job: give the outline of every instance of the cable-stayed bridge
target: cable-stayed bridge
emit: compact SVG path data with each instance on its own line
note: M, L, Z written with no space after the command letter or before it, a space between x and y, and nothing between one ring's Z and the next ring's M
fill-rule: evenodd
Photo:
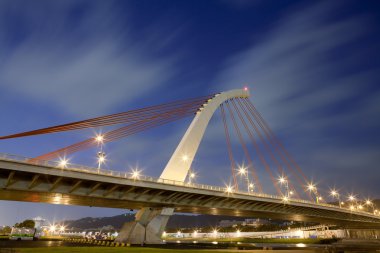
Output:
M343 200L338 191L332 189L329 195L338 204L334 205L325 203L327 197L322 195L315 184L307 180L306 176L278 139L260 114L248 99L249 93L248 89L241 89L193 99L183 100L121 113L0 137L0 139L18 138L36 135L123 124L120 128L100 134L91 138L34 158L25 158L14 155L0 154L0 199L58 204L140 209L136 216L136 221L127 224L123 227L118 240L135 243L146 242L158 242L169 217L175 211L182 212L240 216L262 217L298 221L309 221L360 228L380 228L380 217L371 200L360 201L356 196L350 195L347 202ZM127 173L101 169L107 155L103 150L104 144L196 114L194 119L162 173L158 179L144 176L138 170ZM233 184L220 187L196 184L191 165L210 119L219 107L225 134ZM98 167L94 168L70 164L69 159L70 154L93 147L98 149ZM265 169L277 193L273 195L265 194L257 173L260 168ZM232 129L234 129L242 149L247 166L238 165L232 143ZM301 199L306 195L310 200ZM281 175L275 178L274 174Z

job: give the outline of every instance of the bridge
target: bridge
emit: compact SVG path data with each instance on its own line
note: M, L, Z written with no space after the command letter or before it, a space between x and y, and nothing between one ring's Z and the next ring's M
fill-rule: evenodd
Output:
M138 243L144 242L151 243L160 242L162 233L170 216L174 212L270 218L283 220L306 221L338 225L348 228L380 228L380 216L370 200L360 201L354 196L349 196L350 206L341 201L339 193L333 189L330 193L331 198L338 200L336 205L325 203L315 184L309 182L305 182L309 200L302 199L290 179L292 174L298 181L305 177L299 167L276 138L259 113L255 113L255 108L245 100L250 96L247 88L222 93L197 99L175 102L113 115L0 137L0 139L15 138L123 123L128 125L123 127L35 158L27 158L20 156L0 153L0 199L7 200L50 203L55 204L109 207L140 210L136 215L136 221L125 224L117 240L125 242ZM101 169L105 156L101 148L103 144L122 137L195 114L194 119L159 178L144 176L137 170L131 173ZM231 162L231 171L234 184L223 187L197 184L192 179L191 165L209 121L219 107L223 120L229 158ZM240 118L240 125L244 127L255 148L257 156L268 173L278 194L276 195L265 194L255 173L253 160L249 155L247 146L235 118ZM101 149L98 153L99 163L97 168L68 163L67 156L71 153L95 146ZM238 166L234 159L225 110L229 113L243 149L248 167ZM277 165L280 176L276 181L270 169ZM264 143L260 148L255 139L261 139ZM257 136L253 137L251 127L255 130ZM285 177L285 168L289 169L289 174ZM269 155L264 155L262 150L268 151ZM269 160L275 165L270 167ZM263 129L259 133L259 126ZM238 187L243 184L244 189ZM258 123L253 123L254 118Z

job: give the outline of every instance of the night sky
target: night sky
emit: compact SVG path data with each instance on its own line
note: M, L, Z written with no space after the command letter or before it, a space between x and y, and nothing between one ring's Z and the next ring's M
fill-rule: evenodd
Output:
M246 86L250 88L252 101L310 179L317 183L321 192L335 186L343 196L353 193L363 198L380 198L380 1L272 1L268 0L162 1L34 1L2 0L0 4L0 136L158 104L175 100L201 96ZM129 171L135 167L141 168L146 175L158 177L192 119L183 120L106 145L107 160L106 169ZM218 113L210 123L193 165L198 175L196 182L222 186L231 179L229 163L221 119ZM0 201L0 224L12 225L16 222L39 215L52 221L90 216L110 216L123 213L127 210ZM86 130L0 141L0 152L33 157L93 136L104 129ZM71 162L96 167L96 150L92 149L69 157ZM263 178L266 191L270 193L273 189L263 170L258 173ZM238 139L234 138L234 147L238 148ZM239 162L239 151L235 151Z

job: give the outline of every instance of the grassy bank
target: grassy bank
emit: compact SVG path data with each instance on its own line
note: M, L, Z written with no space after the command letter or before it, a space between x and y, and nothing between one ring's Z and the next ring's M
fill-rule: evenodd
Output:
M186 253L200 253L198 252L207 253L216 253L216 252L220 253L235 252L232 250L189 250L185 249L181 250L175 249L168 249L146 248L133 247L127 248L117 248L95 247L50 247L45 248L33 248L17 249L16 253L37 253L35 252L42 253L48 252L61 253L80 253L84 252L97 253L153 253L173 253L177 252ZM314 250L297 250L297 253L304 253L315 252ZM281 253L290 253L295 251L289 250L282 250Z

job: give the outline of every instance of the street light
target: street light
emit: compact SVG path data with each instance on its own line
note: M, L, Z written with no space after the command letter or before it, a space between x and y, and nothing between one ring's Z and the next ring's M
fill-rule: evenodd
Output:
M97 153L98 161L98 172L99 172L101 168L101 164L105 162L106 158L105 158L106 156L104 152L101 151Z
M132 170L132 174L131 172L132 177L134 180L139 179L141 172L140 170L136 169Z
M67 168L66 167L68 163L68 160L65 158L61 158L63 159L60 159L59 163L59 167L63 168Z
M333 189L334 190L331 190L330 194L332 197L337 199L338 201L339 206L341 209L341 205L344 204L344 203L340 201L340 196L337 190Z
M308 182L307 188L310 192L314 194L316 199L316 203L319 204L319 200L322 200L322 198L323 197L319 196L316 185L311 182L309 184Z
M246 183L247 185L247 190L249 194L251 187L250 189L250 185L249 174L247 168L246 168L243 163L243 165L238 167L238 172L240 176L245 176Z
M100 145L103 144L104 138L104 136L100 134L96 135L95 139Z
M282 176L278 178L278 180L281 185L284 185L286 192L286 197L289 198L290 198L290 197L293 193L294 192L290 191L288 181L286 177Z
M316 190L316 188L314 184L310 183L309 183L307 187L310 192L311 190L311 192Z
M375 207L373 202L369 199L368 198L365 202L365 205L370 206L372 208L372 212L374 212Z
M188 179L188 184L191 184L196 177L196 173L195 172L190 170L189 172Z
M229 185L227 187L226 185L226 190L225 191L229 194L233 192L233 187Z
M249 186L250 191L253 192L254 191L255 185L252 183L250 183Z
M95 137L95 141L97 142L100 147L100 151L97 153L98 161L98 173L99 173L101 168L101 164L105 162L105 153L103 151L103 146L104 136L101 134L97 134Z
M239 167L239 171L238 169L240 175L246 175L247 171L245 167L241 166L243 167Z
M282 184L286 182L286 179L284 177L280 177L279 180L280 183Z

